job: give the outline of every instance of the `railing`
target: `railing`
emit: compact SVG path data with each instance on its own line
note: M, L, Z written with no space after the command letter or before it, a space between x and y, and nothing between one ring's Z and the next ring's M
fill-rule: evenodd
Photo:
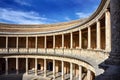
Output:
M38 55L47 56L45 55L50 56L65 57L70 58L82 60L88 63L96 68L97 67L96 65L100 64L103 60L107 59L109 54L108 53L110 52L105 52L104 50L100 50L86 49L61 49L63 48L57 49L59 48L55 49L46 48L48 49L46 49L42 48L44 49L38 48L39 49L32 48L26 49L28 48L17 48L19 49L15 48L11 48L5 49L7 48L3 49L4 48L0 49L0 55L4 55L11 54L19 55L23 54L24 56L24 54L31 55L31 54L36 55L36 54Z
M19 48L18 50L19 52L17 53L27 53L28 51L28 49L24 48Z
M0 54L8 53L8 50L5 48L1 48L0 50Z
M60 48L59 50L58 48L56 49L47 48L47 49L42 48L44 49L38 48L39 49L31 48L26 49L28 48L17 48L19 49L15 48L11 48L5 49L7 48L4 48L0 49L0 54L42 54L51 55L66 56L76 58L96 58L96 62L98 57L100 61L101 58L101 60L107 58L109 54L103 50L99 50L87 49L62 49Z

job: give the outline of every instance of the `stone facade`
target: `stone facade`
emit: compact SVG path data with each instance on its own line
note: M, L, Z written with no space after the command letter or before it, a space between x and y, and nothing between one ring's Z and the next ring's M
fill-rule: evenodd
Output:
M0 68L1 73L0 74L4 74L8 75L12 73L18 74L21 73L26 73L26 75L32 74L36 76L41 75L39 76L45 77L43 78L49 77L54 80L57 80L59 78L63 80L70 78L70 80L92 80L98 75L102 73L103 71L98 68L98 65L106 59L107 59L111 50L111 34L110 29L111 31L110 22L110 10L109 12L110 5L109 7L110 0L102 0L100 5L94 14L88 18L74 21L56 24L34 25L22 25L2 24L1 22L0 27L0 65L3 65Z

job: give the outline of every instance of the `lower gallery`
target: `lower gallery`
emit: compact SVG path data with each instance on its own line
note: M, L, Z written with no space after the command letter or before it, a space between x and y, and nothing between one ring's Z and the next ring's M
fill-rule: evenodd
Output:
M55 24L32 25L5 24L1 23L0 24L0 80L94 80L95 77L103 72L104 71L100 69L99 70L98 65L106 59L108 58L109 54L108 54L111 50L111 34L110 29L111 31L110 24L110 5L109 7L110 0L102 0L101 3L98 8L89 18L78 20L67 22Z

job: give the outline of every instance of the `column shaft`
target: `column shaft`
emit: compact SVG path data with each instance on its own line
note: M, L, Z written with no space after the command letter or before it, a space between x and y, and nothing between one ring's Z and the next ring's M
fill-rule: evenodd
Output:
M79 65L79 80L82 80L82 67L83 66Z
M53 48L55 48L55 35L53 35Z
M5 74L8 75L8 58L5 58L6 64L6 70Z
M100 32L100 21L97 21L97 35L96 33L97 39L97 48L99 51L101 43L100 35L101 37Z
M16 74L19 74L18 63L18 58L16 58Z
M28 37L26 37L26 47L28 50Z
M28 58L26 58L26 75L28 75Z
M82 47L82 39L81 30L79 30L79 49L83 48Z
M47 75L46 70L46 59L44 59L44 77L48 76Z
M35 75L37 75L37 58L35 58Z
M92 80L91 77L91 71L89 70L87 70L87 80Z
M73 35L71 31L70 36L71 36L70 39L70 47L72 50L73 46Z
M73 80L73 65L74 64L70 63L70 80Z
M91 47L91 29L89 25L88 30L88 49L92 48Z
M64 61L60 62L62 63L62 80L64 80Z
M37 41L38 37L36 35L35 43L35 47L37 50Z
M16 37L16 47L18 50L18 37Z
M55 80L55 71L56 73L55 68L55 60L53 60L53 80Z
M64 34L62 34L62 48L64 48Z
M44 38L44 46L45 50L47 48L46 45L47 47L46 39L46 35Z
M6 37L6 49L8 49L8 37Z

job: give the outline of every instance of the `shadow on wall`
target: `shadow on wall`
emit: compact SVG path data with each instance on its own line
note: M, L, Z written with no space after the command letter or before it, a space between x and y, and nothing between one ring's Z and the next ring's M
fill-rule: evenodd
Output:
M23 74L18 75L12 74L8 75L2 75L0 76L0 80L23 80Z

